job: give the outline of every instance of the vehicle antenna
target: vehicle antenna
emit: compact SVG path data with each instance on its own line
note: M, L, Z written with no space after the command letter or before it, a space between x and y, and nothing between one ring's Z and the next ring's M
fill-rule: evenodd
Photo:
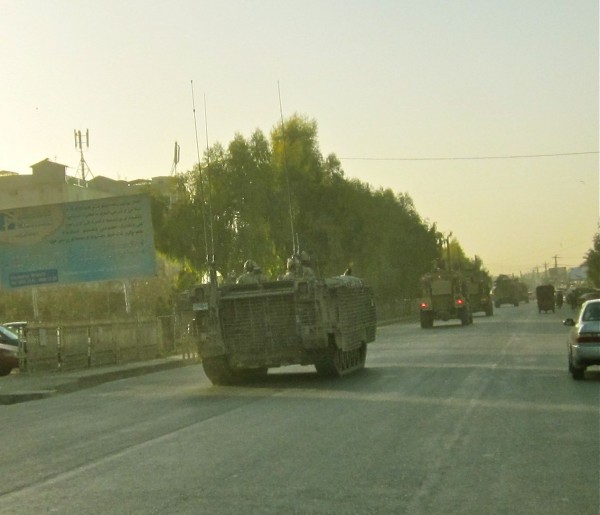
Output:
M293 254L297 254L299 251L296 244L293 213L292 202L291 189L287 164L287 160L285 142L285 131L281 97L280 85L278 80L277 85L278 85L279 103L281 120L282 142L282 147L284 170L286 179L288 198L289 213L291 229Z
M208 126L207 118L206 95L203 95L204 105L205 125L206 147L207 168L206 172L208 191L209 226L211 247L210 250L210 256L209 263L214 269L215 258L213 225L212 202L212 191L210 178L211 174L210 165L211 167L209 147Z
M205 198L203 184L200 161L200 155L198 139L198 135L195 103L194 94L193 79L191 82L192 103L193 111L197 155L198 169L200 177L199 183L200 191L202 199L201 204L201 211L203 223L203 228L204 240L206 251L206 257L207 263L210 263L209 254L208 239L206 225L206 218L204 212L204 208Z

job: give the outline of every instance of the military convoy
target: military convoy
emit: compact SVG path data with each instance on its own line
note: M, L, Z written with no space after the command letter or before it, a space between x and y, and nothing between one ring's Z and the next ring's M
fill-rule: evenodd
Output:
M469 286L466 277L460 273L441 269L437 269L433 272L425 274L421 279L421 289L422 297L419 303L420 324L422 328L432 328L435 320L447 321L451 319L459 319L463 326L473 323L473 318L469 295Z
M319 280L309 275L248 283L217 285L216 274L213 270L211 282L195 287L188 295L187 310L193 321L192 325L204 371L213 384L225 385L266 376L268 369L288 365L313 365L321 376L340 376L364 368L368 344L376 339L376 312L372 288L364 281L357 277L346 275Z

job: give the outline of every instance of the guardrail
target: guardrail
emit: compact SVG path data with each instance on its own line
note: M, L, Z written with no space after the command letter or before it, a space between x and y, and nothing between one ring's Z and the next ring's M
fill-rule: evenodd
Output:
M70 370L147 360L164 356L172 351L164 343L170 339L163 337L164 327L158 318L149 320L103 321L84 323L66 323L62 324L42 323L30 323L27 327L26 339L22 342L19 351L20 371L33 373L44 371L53 371Z

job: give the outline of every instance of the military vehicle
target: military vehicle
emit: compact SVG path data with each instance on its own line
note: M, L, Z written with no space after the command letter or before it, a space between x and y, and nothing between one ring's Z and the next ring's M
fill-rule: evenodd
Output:
M340 376L364 368L368 344L376 339L376 312L372 289L365 281L357 277L344 275L323 280L301 278L258 282L251 284L224 284L217 287L215 281L195 287L187 304L192 311L199 355L205 372L213 384L224 385L264 377L270 368L292 365L314 365L321 376Z
M475 271L467 274L468 287L470 304L472 313L484 312L486 316L493 316L492 286L490 277L482 271Z
M518 285L515 279L507 275L501 274L496 279L494 282L493 292L494 304L497 309L504 304L511 304L517 307L519 306L520 296Z
M435 320L447 321L451 319L459 319L463 326L471 324L473 320L469 296L469 290L468 283L465 277L459 273L439 269L433 272L425 274L421 279L422 297L419 304L420 318L420 324L422 328L432 328Z
M541 285L536 287L536 296L538 311L541 314L543 310L546 313L550 311L555 312L555 289L553 285L549 284Z

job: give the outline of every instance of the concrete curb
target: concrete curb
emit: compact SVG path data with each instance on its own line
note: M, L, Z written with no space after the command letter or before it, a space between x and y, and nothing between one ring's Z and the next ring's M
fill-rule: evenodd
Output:
M197 360L169 359L153 363L135 363L108 370L102 368L68 373L55 373L46 375L42 377L34 377L30 383L25 383L26 379L20 382L20 388L16 387L11 391L0 391L0 405L8 405L47 398L59 394L69 393L96 386L104 383L126 378L197 364ZM1 386L10 390L6 386Z

